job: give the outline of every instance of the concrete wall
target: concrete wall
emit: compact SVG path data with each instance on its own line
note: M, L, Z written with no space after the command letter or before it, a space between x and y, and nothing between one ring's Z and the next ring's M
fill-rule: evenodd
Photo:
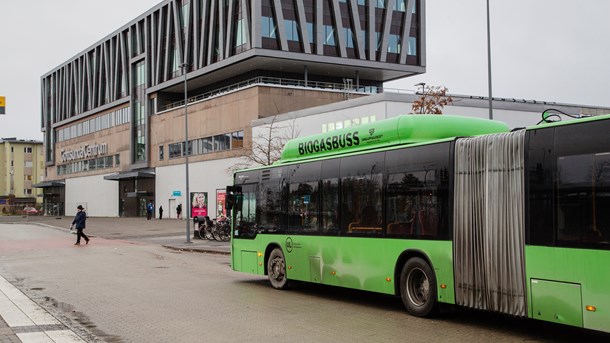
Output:
M118 217L118 203L119 195L118 182L114 181L104 180L106 174L83 177L65 179L65 214L69 216L76 213L76 207L81 203L86 209L88 216L103 217Z
M202 162L189 163L189 192L208 192L208 215L212 218L216 217L216 189L223 189L232 184L232 174L227 168L242 160L238 158L225 159L213 160ZM164 212L164 217L171 218L176 218L176 214L175 207L181 202L183 209L183 217L186 217L186 208L191 200L187 199L185 179L185 166L183 164L156 168L155 189L155 204L157 216L159 206L163 206ZM182 196L173 196L173 191L180 191Z

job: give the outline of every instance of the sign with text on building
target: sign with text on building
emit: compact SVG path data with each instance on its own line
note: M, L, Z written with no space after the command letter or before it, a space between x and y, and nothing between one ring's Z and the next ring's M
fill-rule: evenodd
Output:
M5 98L4 96L0 96L0 114L5 114Z
M61 161L62 163L88 158L93 158L104 155L108 154L108 147L107 143L101 143L99 144L96 143L92 144L86 144L76 149L62 149L60 153L61 155Z
M181 195L181 191L173 191L172 196L176 197L180 197Z

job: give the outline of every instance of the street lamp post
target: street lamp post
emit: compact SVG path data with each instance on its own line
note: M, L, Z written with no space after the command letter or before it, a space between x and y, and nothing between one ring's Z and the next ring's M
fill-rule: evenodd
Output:
M491 54L490 31L490 9L489 0L487 0L487 39L488 61L488 79L489 101L489 119L493 121L493 112L492 87L491 64Z
M423 114L424 112L426 94L425 93L425 87L426 83L425 82L421 82L417 84L414 85L417 86L421 86L422 88L422 106L420 106L420 114Z
M191 243L190 232L190 212L191 206L189 206L190 197L189 188L189 162L188 157L189 153L188 148L188 108L187 85L187 79L188 63L181 63L180 67L184 76L184 104L185 126L185 139L184 143L185 155L185 163L186 185L186 194L185 194L187 201L185 202L186 222L186 243Z

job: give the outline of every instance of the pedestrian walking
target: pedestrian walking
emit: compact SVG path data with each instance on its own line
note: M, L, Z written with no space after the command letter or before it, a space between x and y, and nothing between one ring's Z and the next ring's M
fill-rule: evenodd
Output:
M159 208L159 219L162 219L163 215L163 209L161 205Z
M77 212L75 217L72 223L72 227L77 229L77 240L75 244L73 245L80 245L81 236L86 242L86 244L88 244L90 240L84 233L83 230L85 229L87 216L82 205L78 205L77 208Z
M154 211L154 207L151 200L147 205L147 209L146 207L147 213L147 220L151 220Z
M177 219L181 219L182 207L181 203L180 205L179 203L177 207L176 206Z

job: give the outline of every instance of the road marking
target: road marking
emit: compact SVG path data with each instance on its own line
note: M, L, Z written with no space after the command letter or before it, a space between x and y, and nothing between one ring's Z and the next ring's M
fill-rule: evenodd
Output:
M33 342L85 342L74 333L66 328L63 324L34 302L0 275L0 314L7 324L12 329L22 342L26 343Z

